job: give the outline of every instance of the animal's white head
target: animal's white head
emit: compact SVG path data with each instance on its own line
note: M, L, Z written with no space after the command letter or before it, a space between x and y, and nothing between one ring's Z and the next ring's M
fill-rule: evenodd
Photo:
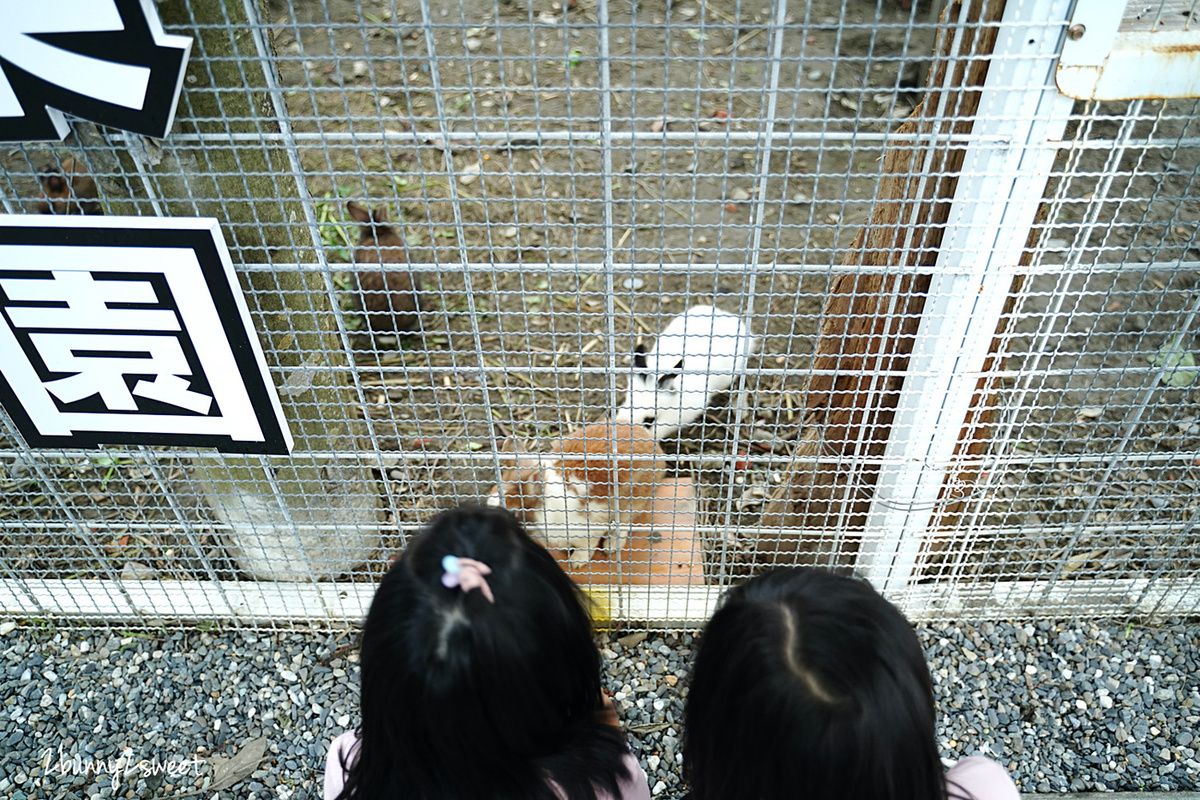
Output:
M648 354L640 344L635 351L628 395L614 416L614 420L646 426L657 440L668 436L698 419L715 395L729 388L733 381L745 371L747 359L756 350L758 342L751 333L748 324L738 316L711 306L701 305L692 308L669 322Z

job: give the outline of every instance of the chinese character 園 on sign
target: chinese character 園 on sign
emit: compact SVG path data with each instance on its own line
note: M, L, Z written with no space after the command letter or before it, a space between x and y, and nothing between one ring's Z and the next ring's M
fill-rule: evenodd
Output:
M209 446L230 452L286 454L293 445L216 220L0 216L0 401L32 447L91 447L99 444Z

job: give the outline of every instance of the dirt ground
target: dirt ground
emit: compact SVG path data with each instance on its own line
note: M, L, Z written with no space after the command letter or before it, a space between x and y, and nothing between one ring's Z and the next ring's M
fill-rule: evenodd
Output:
M838 30L836 8L805 10L807 34L784 37L776 131L790 136L767 157L759 141L726 137L755 129L765 114L770 5L618 4L610 11L611 130L652 135L613 149L611 199L613 261L647 266L613 275L610 317L608 277L593 266L604 261L604 168L594 126L600 114L597 8L585 2L571 8L473 2L435 13L432 46L439 56L433 73L419 14L382 3L362 6L368 29L325 30L317 5L281 13L276 22L291 29L276 37L286 83L309 87L288 97L297 131L411 132L434 146L322 148L304 153L314 196L396 197L412 261L520 264L520 269L471 274L474 316L467 313L462 277L440 272L429 294L436 310L422 340L384 363L367 351L358 358L364 383L384 385L369 411L385 445L435 441L449 454L437 475L407 465L403 495L428 498L435 506L478 494L494 481L494 465L455 464L497 434L543 445L580 422L602 418L614 405L610 343L619 375L636 341L649 343L670 318L695 303L709 302L750 315L763 341L762 354L752 365L749 427L734 435L721 408L666 447L679 458L677 472L699 478L710 518L750 522L778 471L731 455L783 451L794 430L827 277L764 268L753 283L743 268L754 252L753 198L765 193L758 264L834 263L868 210L881 150L879 143L849 145L851 133L882 133L910 111L916 97L897 89L902 72L915 72L932 46L931 29L909 30L899 6L881 9L885 28ZM455 365L456 355L473 348L477 325L496 427L488 423L482 390L414 377L407 369ZM441 146L440 116L449 132L479 134ZM537 264L589 264L577 271L540 271ZM417 501L402 521L419 521L429 507ZM875 10L865 4L848 12L868 23ZM334 3L329 12L355 16L355 5ZM821 144L831 132L845 136L842 147ZM576 137L558 144L551 136L564 130ZM441 85L441 106L430 88Z
M624 387L633 344L652 341L670 317L705 301L748 316L763 344L747 375L748 413L738 426L725 398L677 440L665 442L676 475L697 480L704 527L754 525L795 436L829 272L871 208L884 141L920 98L910 87L932 51L933 31L924 12L863 0L792 3L774 98L769 91L772 4L649 0L613 4L602 32L595 2L433 2L428 32L417 4L370 0L305 1L271 6L272 41L328 259L335 264L370 429L387 521L387 541L372 569L435 509L484 495L495 479L495 445L509 435L538 447L578 424L606 416ZM1051 563L1092 575L1195 569L1184 527L1197 511L1200 390L1164 387L1147 363L1176 333L1193 353L1196 325L1183 313L1197 290L1195 105L1148 102L1133 123L1128 103L1078 105L1059 164L1041 264L1155 262L1145 270L1082 269L1070 276L1038 275L1025 284L1008 344L1010 359L1000 385L1001 431L1015 454L978 491L968 538L950 532L956 574L1031 577ZM108 575L130 561L174 575L204 576L203 559L183 568L178 555L209 543L161 527L177 513L167 490L176 461L148 452L59 464L49 485L18 460L4 477L5 516L55 524L60 514L42 491L55 483L79 518L102 521L105 540L85 548L91 568L68 567L49 544L9 560L11 569ZM350 256L357 232L343 205L349 198L389 208L425 281L423 333L396 338L367 334L357 314ZM774 101L775 139L769 150L754 136ZM597 134L605 121L618 137L608 165ZM1132 143L1125 151L1085 145L1127 134ZM634 268L602 270L608 229L613 263ZM33 533L43 540L67 544L70 534Z

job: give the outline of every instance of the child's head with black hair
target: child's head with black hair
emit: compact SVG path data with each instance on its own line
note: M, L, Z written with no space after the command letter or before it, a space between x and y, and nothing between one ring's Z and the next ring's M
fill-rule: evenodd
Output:
M442 512L418 535L384 577L372 602L361 637L361 740L340 797L437 799L555 798L552 780L570 800L592 800L600 790L616 798L618 780L627 776L624 742L619 730L600 721L596 714L601 702L601 661L593 639L587 599L546 550L531 539L513 515L501 508L469 507Z
M816 569L778 569L731 589L706 627L696 657L685 712L684 767L694 800L770 800L800 797L813 800L945 800L944 776L935 739L935 708L928 668L917 635L903 615L863 580Z

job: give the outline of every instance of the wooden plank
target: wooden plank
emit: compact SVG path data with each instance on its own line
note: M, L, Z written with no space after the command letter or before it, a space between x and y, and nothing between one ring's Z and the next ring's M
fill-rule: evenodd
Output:
M930 283L930 273L912 275L896 267L935 268L965 152L957 137L970 136L1005 5L1004 0L957 0L948 4L925 99L896 133L923 133L915 141L897 139L887 146L871 216L850 246L843 263L876 267L877 273L835 276L826 299L812 366L815 371L806 388L800 438L783 482L764 507L762 527L778 530L758 538L745 561L749 570L762 563L852 564L869 509L878 469L869 462L883 455ZM983 452L992 415L992 386L981 378L957 450L974 456ZM854 532L832 550L803 535L812 527L830 527ZM949 526L960 509L953 506L943 510L942 523ZM958 473L959 482L972 483L975 472ZM990 356L983 365L985 375L998 365ZM828 458L845 462L830 467Z

